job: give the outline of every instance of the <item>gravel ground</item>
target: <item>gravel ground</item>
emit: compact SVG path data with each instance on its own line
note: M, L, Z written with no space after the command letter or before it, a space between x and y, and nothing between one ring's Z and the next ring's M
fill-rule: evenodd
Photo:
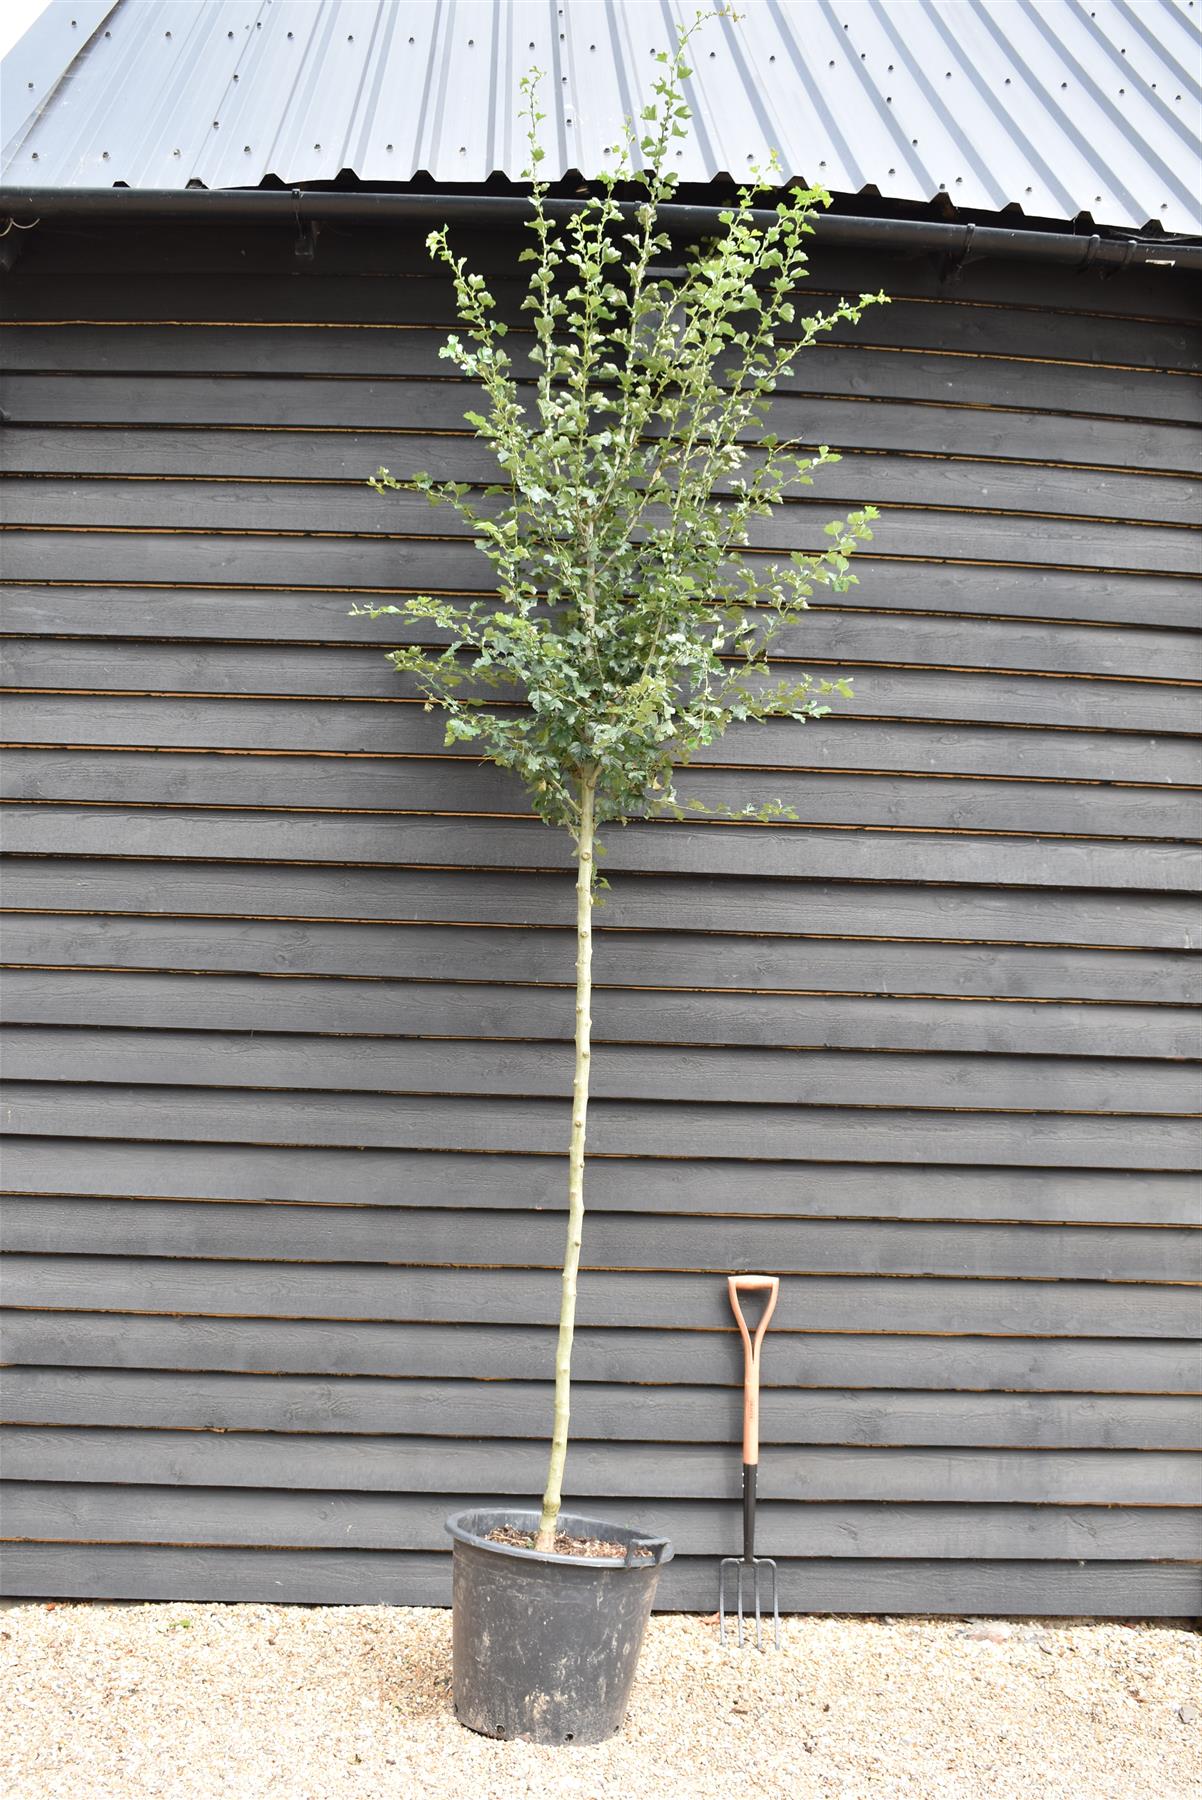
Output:
M713 1619L664 1617L653 1619L626 1728L607 1745L562 1751L482 1739L458 1727L450 1707L450 1613L426 1608L21 1602L0 1613L1 1789L7 1800L208 1800L212 1796L327 1800L436 1796L481 1800L573 1796L577 1800L727 1800L732 1793L795 1797L1038 1800L1197 1800L1202 1790L1202 1639L1191 1629L1159 1625L805 1618L786 1620L781 1652L720 1648Z

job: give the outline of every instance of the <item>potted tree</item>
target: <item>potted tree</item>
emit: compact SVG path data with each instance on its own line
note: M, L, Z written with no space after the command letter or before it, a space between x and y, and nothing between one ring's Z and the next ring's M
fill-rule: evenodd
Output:
M531 149L526 341L513 353L492 292L436 230L427 246L451 273L461 327L440 353L483 390L484 410L464 415L494 456L499 479L480 494L462 483L377 471L372 487L415 490L455 510L492 566L497 591L482 598L426 596L358 612L403 616L420 628L389 659L444 716L446 745L465 745L520 777L536 816L570 836L576 864L575 1066L568 1159L567 1222L548 1475L541 1509L473 1509L447 1521L454 1543L454 1685L458 1717L476 1731L543 1742L594 1741L619 1729L667 1542L560 1509L569 1424L571 1356L584 1211L593 920L600 830L616 820L727 811L678 795L677 772L734 724L818 718L849 685L773 668L779 638L794 656L797 622L815 588L842 589L855 579L847 560L876 515L869 507L827 526L827 547L774 560L755 550L752 528L835 454L778 439L764 428L773 392L802 350L885 295L863 295L807 317L794 311L813 212L830 199L821 189L789 188L767 213L754 209L772 174L738 190L714 238L684 252L683 267L660 267L673 246L660 217L677 184L667 157L688 123L686 46L694 24L661 56L650 103L584 201L553 201L539 173L537 70L522 83ZM789 816L770 799L737 815L752 822Z

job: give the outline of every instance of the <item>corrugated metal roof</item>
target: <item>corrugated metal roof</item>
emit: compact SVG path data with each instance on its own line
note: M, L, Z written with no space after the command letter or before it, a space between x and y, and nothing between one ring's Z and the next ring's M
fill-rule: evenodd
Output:
M366 184L401 184L425 173L447 187L481 183L497 172L518 179L527 157L516 87L532 64L547 70L544 174L597 171L625 115L638 112L657 70L651 54L671 42L677 17L693 15L693 0L115 0L53 0L47 14L6 60L4 180L28 186L253 187L272 177L292 187L331 182L348 170ZM925 203L942 195L965 212L997 212L1014 203L1030 216L1061 220L1088 212L1099 226L1202 231L1200 36L1194 0L741 0L741 23L717 18L694 39L688 96L694 125L676 160L684 182L742 175L775 148L786 174L846 195L874 189L886 199Z

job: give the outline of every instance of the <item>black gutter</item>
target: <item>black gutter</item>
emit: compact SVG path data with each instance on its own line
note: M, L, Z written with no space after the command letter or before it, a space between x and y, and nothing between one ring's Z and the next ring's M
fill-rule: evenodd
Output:
M219 220L281 218L299 227L322 223L420 221L430 224L520 222L530 218L530 201L524 196L378 192L357 190L46 188L0 188L0 220L11 218L18 227L49 218ZM815 237L823 245L878 249L901 254L931 253L947 258L951 266L987 257L1057 264L1076 269L1149 265L1202 270L1202 244L1133 237L1057 233L1006 226L824 214L815 216ZM658 217L664 229L686 239L719 234L723 205L671 204L660 207ZM547 199L544 206L550 216L570 216L587 203L582 199ZM776 215L766 210L752 213L754 222L767 225ZM622 211L629 216L637 210L638 202L623 202Z

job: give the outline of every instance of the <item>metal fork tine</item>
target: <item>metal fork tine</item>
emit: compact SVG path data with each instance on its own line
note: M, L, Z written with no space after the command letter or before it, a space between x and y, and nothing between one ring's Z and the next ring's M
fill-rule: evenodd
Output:
M735 1624L735 1641L740 1649L749 1640L751 1612L754 1608L756 1649L763 1650L765 1613L770 1604L772 1615L772 1641L775 1648L780 1649L780 1626L778 1573L775 1559L755 1557L750 1559L730 1557L721 1560L719 1575L719 1639L724 1646L729 1640L727 1613L733 1613ZM728 1597L728 1585L731 1580L734 1585L734 1594Z

